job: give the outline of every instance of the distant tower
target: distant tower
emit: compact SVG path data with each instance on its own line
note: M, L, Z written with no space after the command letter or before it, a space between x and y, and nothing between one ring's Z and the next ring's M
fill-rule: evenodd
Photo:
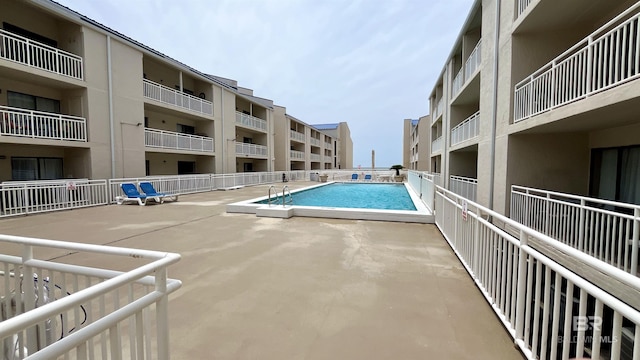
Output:
M375 170L375 150L372 150L372 170Z

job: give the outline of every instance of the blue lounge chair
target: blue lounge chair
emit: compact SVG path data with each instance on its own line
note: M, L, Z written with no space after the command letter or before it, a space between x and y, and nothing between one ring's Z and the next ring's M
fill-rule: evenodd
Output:
M370 174L366 174L364 178L365 181L372 181L372 175Z
M139 184L140 188L146 197L154 199L157 202L162 203L168 198L173 201L178 201L178 195L174 195L165 193L161 193L157 192L152 183L148 182L140 182Z
M142 206L146 205L147 197L146 195L140 193L137 188L133 183L122 183L120 186L126 196L116 196L116 202L118 205L123 204L127 202L136 202Z
M359 174L356 173L352 174L351 180L353 181L357 181L358 179L358 175Z

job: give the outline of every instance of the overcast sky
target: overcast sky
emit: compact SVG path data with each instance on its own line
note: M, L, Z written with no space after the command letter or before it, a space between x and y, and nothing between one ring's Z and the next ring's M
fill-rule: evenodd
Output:
M240 86L254 89L254 95L271 99L278 105L285 106L289 114L309 124L330 123L346 121L350 128L354 146L354 167L371 165L371 150L376 150L376 167L402 163L402 144L403 118L415 119L429 113L428 97L472 5L473 0L99 0L57 0L62 4L138 41L203 72L237 80Z

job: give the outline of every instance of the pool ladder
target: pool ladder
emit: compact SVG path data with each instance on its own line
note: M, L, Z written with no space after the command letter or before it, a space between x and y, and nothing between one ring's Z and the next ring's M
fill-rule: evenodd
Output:
M293 198L288 186L284 185L282 191L282 202L283 208L287 204L293 205ZM273 189L274 197L274 202L276 198L277 200L277 193L276 189L274 185L269 186L268 195L268 205L270 206L272 201L271 196L272 191ZM288 198L287 196L288 193Z

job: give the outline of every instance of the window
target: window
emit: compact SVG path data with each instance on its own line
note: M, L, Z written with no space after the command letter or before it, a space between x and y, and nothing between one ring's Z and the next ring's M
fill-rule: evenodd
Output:
M602 199L640 205L640 187L636 184L640 184L640 146L623 147L598 149L592 149L591 163L590 196Z
M195 172L195 167L196 163L195 162L187 161L178 161L178 173L179 175L184 174L194 174Z
M195 128L194 126L179 124L177 124L177 132L185 134L195 135Z
M7 95L8 107L14 107L24 109L46 112L55 113L60 113L60 101L58 100L45 98L11 91L7 91Z
M252 172L253 170L253 163L244 163L243 166L243 171L246 172Z
M11 157L12 175L12 181L48 180L59 179L63 178L63 158L47 158L25 157Z
M253 139L249 137L243 137L243 143L252 144L253 144Z

